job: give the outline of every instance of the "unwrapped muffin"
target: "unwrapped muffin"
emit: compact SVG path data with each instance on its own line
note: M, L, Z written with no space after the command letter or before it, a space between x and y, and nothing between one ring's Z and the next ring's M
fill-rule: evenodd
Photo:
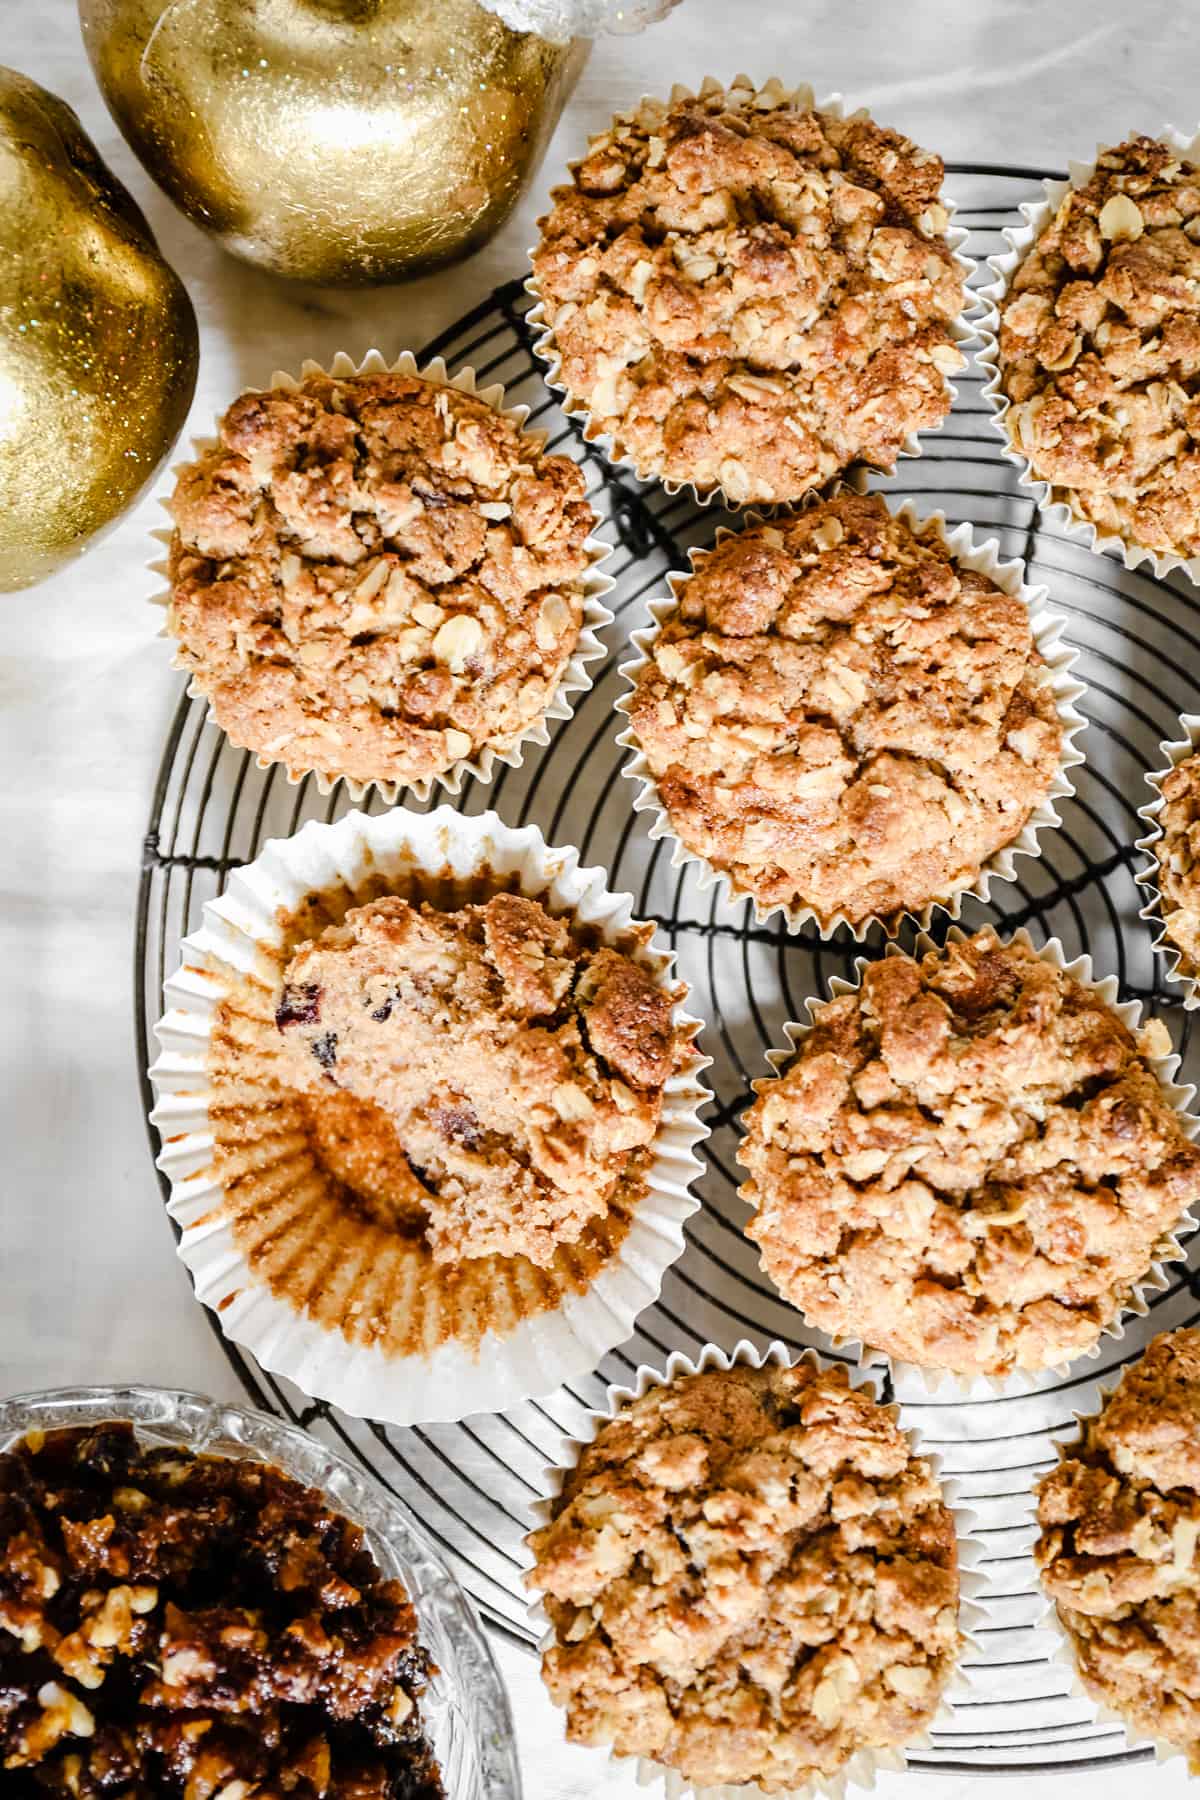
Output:
M1038 1497L1039 1538L1033 1551L1045 1592L1054 1602L1087 1693L1122 1716L1131 1728L1185 1751L1193 1772L1200 1772L1200 1486L1200 1330L1186 1329L1156 1338L1095 1417L1083 1422L1078 1443L1065 1450L1061 1464L1041 1481Z
M952 554L936 521L915 529L874 495L844 494L720 539L676 590L677 603L654 634L625 709L671 827L687 850L729 878L735 896L749 895L761 906L811 910L824 927L842 917L857 927L876 917L890 923L963 892L1046 804L1063 763L1064 732L1055 680L1035 643L1028 604Z
M747 1227L777 1288L815 1326L908 1363L969 1378L1044 1370L1081 1356L1112 1326L1200 1194L1200 1154L1152 1063L1171 1050L1165 1028L1156 1022L1134 1032L1100 994L1020 938L1004 944L990 927L915 958L896 953L863 968L861 986L820 1006L779 1077L759 1084L738 1157L750 1174L741 1191L755 1213Z
M677 90L670 102L647 100L592 141L570 184L555 189L532 265L549 335L539 347L558 363L554 377L589 415L589 432L610 436L616 456L631 458L639 473L722 493L731 502L793 500L859 460L890 470L910 434L940 423L951 407L946 378L965 366L952 329L964 304L963 271L947 243L941 159L861 114L845 119L772 81L758 91L742 77L726 89L708 83L698 98Z
M312 1093L318 1132L327 1097L339 1115L347 1097L382 1115L394 1137L395 1204L406 1214L426 1214L425 1233L435 1261L454 1263L479 1257L523 1255L537 1265L549 1265L560 1246L576 1242L590 1219L605 1212L633 1158L654 1140L664 1086L677 1061L671 997L628 954L587 944L577 929L524 895L503 892L450 913L390 895L352 911L291 957L276 1014L286 1072L297 1087Z
M902 1746L922 1734L935 1714L957 1659L959 1587L954 1522L928 1463L916 1456L889 1412L849 1384L845 1372L805 1361L793 1366L711 1368L660 1382L622 1408L583 1451L530 1543L535 1561L526 1581L541 1594L556 1640L543 1654L543 1676L552 1697L566 1709L568 1738L652 1760L700 1787L752 1783L764 1793L785 1793L839 1773L857 1754Z
M1067 193L1018 266L1000 303L997 362L1000 392L1011 403L1005 421L1011 441L1033 470L1077 516L1132 547L1189 559L1200 550L1200 169L1165 142L1138 136L1101 153L1087 181Z
M480 397L401 369L337 377L310 371L298 387L242 394L220 421L219 442L181 473L173 498L168 627L179 643L179 655L231 741L289 769L362 783L424 784L489 749L503 755L544 718L578 642L585 611L593 514L580 467L569 457L546 455L536 439Z

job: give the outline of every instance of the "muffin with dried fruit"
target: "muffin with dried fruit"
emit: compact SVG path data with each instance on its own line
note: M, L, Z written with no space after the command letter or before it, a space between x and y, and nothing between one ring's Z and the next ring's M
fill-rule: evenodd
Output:
M997 346L984 357L997 369L997 397L1008 402L1004 425L1012 444L1057 501L1104 535L1115 537L1131 549L1187 559L1200 554L1200 167L1168 143L1138 135L1102 152L1086 180L1068 189L1022 258L998 303Z
M1078 1442L1061 1450L1062 1461L1039 1485L1037 1508L1041 1532L1033 1550L1043 1588L1054 1604L1084 1686L1091 1697L1117 1712L1132 1729L1184 1751L1193 1772L1200 1772L1200 1556L1200 1330L1184 1329L1155 1338L1096 1416L1083 1421Z
M546 455L541 442L477 394L399 369L338 376L312 369L298 386L243 393L219 421L219 441L181 472L173 497L168 629L178 642L178 657L232 742L289 771L364 784L425 787L467 761L507 754L540 724L566 678L598 581L588 573L598 553L588 540L596 518L585 498L583 473L570 457Z
M860 986L821 1005L777 1077L758 1084L738 1156L749 1176L740 1193L754 1211L747 1228L777 1289L815 1326L906 1363L968 1379L1043 1371L1093 1350L1163 1255L1179 1253L1170 1236L1200 1197L1200 1154L1160 1064L1171 1042L1158 1021L1136 1031L1102 993L1020 937L1004 943L990 927L914 957L895 953L864 967Z
M955 331L964 302L964 270L948 244L941 159L859 113L849 118L815 108L808 90L789 92L776 80L759 89L741 77L726 88L708 82L697 97L677 89L669 102L646 100L593 141L568 184L555 189L533 258L533 281L548 332L540 345L573 406L587 411L589 433L610 438L615 456L631 459L639 473L743 502L794 500L859 460L890 470L912 433L940 424L951 407L947 379L964 366Z
M534 1561L526 1583L541 1594L555 1640L543 1653L543 1677L553 1699L566 1710L568 1738L646 1759L700 1787L751 1784L761 1793L788 1793L843 1771L852 1758L903 1746L926 1731L954 1669L959 1649L959 1587L954 1523L929 1464L914 1454L890 1412L849 1384L845 1370L803 1361L791 1367L709 1367L660 1380L624 1405L583 1450L529 1541Z
M1161 925L1161 944L1177 958L1173 972L1189 986L1189 1004L1193 1000L1200 975L1200 754L1185 755L1165 774L1154 779L1162 801L1152 814L1160 834L1150 844L1156 862L1149 879L1156 892L1156 912Z
M1012 845L1032 845L1030 826L1057 820L1048 800L1062 791L1066 730L1082 723L1069 705L1078 689L1063 673L1070 653L1058 651L1053 672L1037 646L1029 603L953 553L938 523L893 516L879 496L847 493L723 538L695 562L649 640L627 701L631 745L643 755L629 772L651 782L682 847L728 878L733 896L816 917L823 929L842 919L857 929L951 903Z

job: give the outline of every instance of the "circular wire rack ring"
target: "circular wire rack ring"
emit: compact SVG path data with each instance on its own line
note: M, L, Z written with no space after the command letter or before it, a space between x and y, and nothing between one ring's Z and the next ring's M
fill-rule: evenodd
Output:
M714 1064L702 1209L688 1227L686 1250L633 1336L587 1382L499 1415L406 1430L344 1416L262 1371L221 1336L222 1345L255 1402L354 1455L414 1509L494 1628L533 1649L521 1581L523 1537L542 1469L614 1382L627 1382L638 1364L744 1337L832 1348L776 1296L745 1236L734 1153L738 1117L784 1026L863 953L844 934L824 942L811 929L794 936L698 888L632 812L633 785L621 776L618 662L670 569L684 567L689 546L710 543L725 515L611 469L564 417L540 378L521 281L512 281L453 326L424 351L503 383L510 402L531 405L531 423L583 464L601 536L614 545L608 656L576 711L518 771L502 767L490 788L469 783L459 803L469 813L493 806L512 825L535 820L551 843L570 843L635 897L636 916L655 920L677 955ZM1062 829L1043 833L1041 857L1020 861L1015 882L994 884L989 906L968 900L962 921L1061 937L1069 958L1090 951L1096 970L1164 1016L1194 1080L1187 1016L1154 955L1134 876L1144 780L1182 712L1199 710L1200 614L1186 576L1159 581L1085 549L1043 523L1000 450L974 366L958 379L959 399L945 428L881 487L999 539L1004 555L1023 558L1069 624L1090 723L1074 799L1060 803ZM1055 1659L1031 1560L1034 1479L1055 1462L1053 1446L1154 1334L1200 1318L1200 1274L1178 1271L1122 1339L1032 1395L964 1402L901 1386L897 1396L978 1519L984 1620L964 1664L973 1690L910 1765L925 1772L1031 1772L1105 1767L1152 1757L1070 1691L1070 1672ZM184 935L198 925L202 907L270 836L289 835L310 818L336 819L350 805L340 789L322 799L310 779L295 787L234 748L185 694L169 729L144 846L135 955L135 1014L146 1111L151 1034ZM947 170L971 254L982 263L1047 173L1034 169L958 163Z

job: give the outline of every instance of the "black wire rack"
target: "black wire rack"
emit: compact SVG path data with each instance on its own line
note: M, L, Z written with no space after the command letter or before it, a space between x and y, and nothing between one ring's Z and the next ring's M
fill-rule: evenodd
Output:
M559 448L581 459L616 581L606 663L571 720L554 727L552 745L463 794L465 812L495 808L510 825L536 821L551 843L570 843L609 872L609 886L635 894L637 916L657 920L692 988L691 1009L705 1019L704 1049L714 1058L703 1206L688 1227L686 1250L633 1336L588 1381L502 1415L403 1430L342 1415L266 1373L221 1339L253 1401L351 1452L420 1516L494 1629L532 1650L534 1639L521 1589L521 1542L541 1470L613 1382L711 1340L827 1344L778 1299L743 1234L734 1153L738 1116L784 1027L861 953L850 940L788 933L697 889L633 813L613 709L628 638L691 545L709 543L725 516L611 469L558 410L532 354L527 295L512 281L426 348L507 388ZM967 902L964 924L1026 925L1037 940L1054 936L1164 1018L1190 1063L1189 1022L1153 953L1134 878L1144 779L1182 711L1200 710L1200 607L1185 576L1162 582L1088 551L1042 521L1004 460L972 367L946 427L882 486L997 538L1006 556L1022 556L1070 624L1089 723L1074 799L1061 804L1062 829L1042 834L1043 855L1018 862L1018 880L994 886L990 906ZM1048 1380L1038 1393L963 1403L900 1383L897 1398L976 1516L985 1614L965 1663L972 1690L912 1764L921 1771L1006 1773L1101 1768L1150 1757L1075 1695L1045 1630L1032 1561L1032 1481L1056 1460L1052 1446L1153 1334L1200 1318L1200 1273L1176 1269L1148 1315L1061 1381ZM169 730L143 850L134 971L138 1051L147 1112L154 1023L182 941L233 870L310 818L336 819L350 803L262 771L206 721L204 704L182 697ZM1036 197L1045 170L962 163L949 169L949 185L976 259L998 251L1022 200Z

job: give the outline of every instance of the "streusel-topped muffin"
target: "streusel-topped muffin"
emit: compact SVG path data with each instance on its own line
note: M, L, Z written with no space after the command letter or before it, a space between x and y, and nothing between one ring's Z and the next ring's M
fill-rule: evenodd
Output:
M1159 784L1164 803L1157 817L1162 836L1153 845L1156 858L1160 913L1165 941L1179 953L1178 973L1186 979L1200 979L1200 754L1193 754L1174 766Z
M390 895L358 908L296 951L287 968L276 1015L286 1071L318 1103L334 1098L338 1124L323 1128L323 1143L356 1137L356 1101L383 1115L395 1134L386 1172L395 1188L389 1202L400 1215L425 1214L425 1236L435 1262L521 1254L537 1265L549 1265L560 1245L576 1242L590 1220L603 1213L636 1155L653 1141L660 1117L663 1085L676 1067L671 996L629 954L587 942L576 927L523 895L504 892L450 913ZM378 1170L367 1187L382 1185Z
M844 119L819 110L773 81L761 90L742 81L664 102L648 100L592 141L570 184L555 189L532 264L564 386L640 472L723 492L731 502L793 500L858 460L891 469L907 435L940 423L951 406L945 378L965 366L950 329L964 306L963 273L947 244L942 160L860 114Z
M1155 1339L1096 1417L1083 1423L1080 1442L1040 1484L1037 1514L1042 1531L1033 1551L1044 1587L1069 1638L1082 1681L1092 1697L1121 1714L1133 1728L1185 1749L1193 1772L1200 1772L1200 1433L1200 1330L1184 1329Z
M1063 734L1049 672L1034 643L1027 605L954 558L935 524L915 532L876 496L843 495L725 538L698 564L656 637L629 704L630 721L680 841L764 905L810 907L824 925L840 914L856 924L876 916L887 920L949 898L975 881L988 860L1017 837L1050 790L1061 761Z
M1052 496L1104 532L1163 554L1200 555L1200 170L1157 139L1137 136L1101 154L1090 180L1067 193L1020 266L1000 307L999 384L1012 404L1007 419L1010 436L1037 476L1051 484Z
M584 545L595 522L579 466L569 457L545 455L538 442L478 397L415 375L386 372L337 378L310 372L299 388L245 393L223 415L219 444L182 472L174 496L169 623L182 657L232 741L298 773L310 770L363 782L412 783L436 776L487 747L507 750L544 715L580 634L588 558Z
M738 1156L750 1177L740 1192L755 1211L747 1228L775 1285L815 1326L913 1364L970 1377L1043 1370L1084 1354L1116 1319L1188 1206L1200 1199L1200 1157L1150 1063L1171 1049L1166 1030L1156 1022L1135 1035L1101 996L1018 940L1004 944L990 927L918 958L896 953L866 967L860 988L825 1003L781 1077L761 1084Z
M858 1751L905 1745L927 1728L953 1670L959 1649L957 1560L954 1523L928 1464L916 1457L893 1419L870 1395L850 1389L844 1369L741 1367L680 1376L627 1405L583 1452L554 1506L553 1520L529 1539L536 1561L526 1581L542 1593L557 1641L543 1655L543 1676L554 1700L566 1708L568 1738L655 1760L700 1786L752 1783L766 1793L799 1789L818 1777L835 1775Z

